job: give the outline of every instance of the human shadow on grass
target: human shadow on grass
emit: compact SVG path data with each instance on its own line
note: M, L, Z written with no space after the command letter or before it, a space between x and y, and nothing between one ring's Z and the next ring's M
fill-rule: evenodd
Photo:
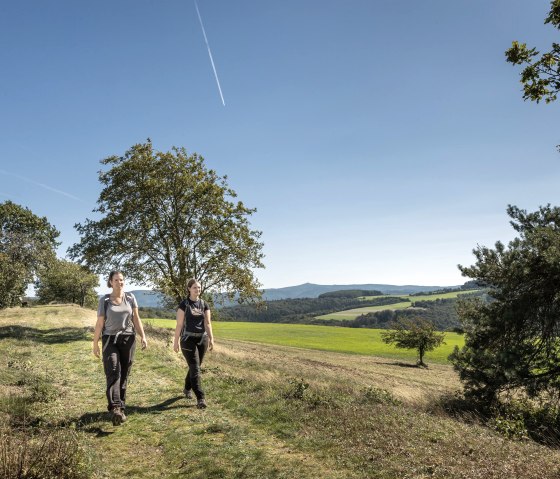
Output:
M103 429L103 425L99 423L111 422L111 417L110 412L106 411L104 412L88 413L84 414L74 421L70 419L66 421L66 426L73 424L77 430L87 433L95 434L96 437L106 437L111 435L114 431L107 431Z
M112 434L112 432L103 430L99 423L111 423L112 420L111 413L107 412L86 413L79 417L75 422L78 429L87 433L93 433L98 437L103 437ZM126 414L130 417L137 414L157 414L167 410L176 409L183 409L194 408L196 404L186 404L184 403L175 405L176 402L184 399L184 396L177 396L166 400L158 404L146 407L134 406L126 406Z
M127 415L142 414L147 414L160 413L167 410L178 409L186 409L195 407L195 403L189 404L184 402L185 398L182 394L181 396L172 397L158 404L153 405L144 407L136 406L131 406L127 405L126 410ZM174 404L181 400L183 400L183 402L179 404Z
M62 344L76 341L91 340L91 329L88 327L76 328L78 327L67 327L47 329L41 329L17 325L6 326L0 327L0 340L7 339L15 339L30 340L36 342L47 344Z

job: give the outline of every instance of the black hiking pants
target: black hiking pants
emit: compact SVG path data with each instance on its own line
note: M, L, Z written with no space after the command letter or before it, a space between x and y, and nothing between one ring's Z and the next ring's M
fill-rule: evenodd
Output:
M109 412L116 407L125 408L127 382L133 362L136 341L135 335L128 335L108 336L102 336L103 353L102 354L104 369L106 377L106 391Z
M198 400L206 398L201 386L200 371L200 367L208 347L208 337L205 333L202 337L196 337L188 336L181 339L181 351L187 362L188 366L188 372L185 379L185 390L187 391L192 389Z

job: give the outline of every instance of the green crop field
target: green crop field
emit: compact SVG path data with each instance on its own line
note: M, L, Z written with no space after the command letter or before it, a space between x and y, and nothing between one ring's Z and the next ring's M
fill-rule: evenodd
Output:
M216 322L212 325L217 342L221 338L239 340L317 350L376 356L414 361L416 357L415 351L398 349L393 346L385 344L381 339L382 330L363 328L346 328L326 326L291 324L238 322ZM452 351L455 345L463 346L463 336L455 333L445 333L445 344L433 351L426 354L426 362L447 363L447 357ZM159 319L145 319L144 321L158 327L175 328L175 320Z

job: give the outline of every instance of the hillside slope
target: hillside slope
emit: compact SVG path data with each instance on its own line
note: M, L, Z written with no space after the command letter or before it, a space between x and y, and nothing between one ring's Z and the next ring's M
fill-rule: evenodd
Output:
M201 412L180 395L185 368L184 360L170 350L170 332L148 327L149 349L137 353L129 388L128 421L118 428L111 425L105 412L104 379L101 363L91 355L91 329L96 313L71 306L35 308L0 311L0 425L3 431L12 429L22 411L13 405L23 403L25 420L20 430L29 435L54 428L77 436L85 459L81 461L82 475L57 477L208 478L309 478L492 478L557 479L560 468L560 452L529 442L509 441L488 429L454 420L433 406L436 396L457 389L457 379L447 365L420 370L386 360L217 339L217 349L209 355L202 374L210 408ZM10 450L9 436L2 435L2 450ZM41 390L29 377L43 381Z

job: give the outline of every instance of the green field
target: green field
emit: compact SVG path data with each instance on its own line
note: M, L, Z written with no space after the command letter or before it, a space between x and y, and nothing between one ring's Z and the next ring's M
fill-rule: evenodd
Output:
M328 320L354 320L359 316L364 314L386 310L390 310L405 309L412 306L415 301L434 301L440 299L451 299L463 295L475 292L478 290L473 291L463 292L454 292L429 295L417 295L413 296L409 295L398 295L393 297L402 298L405 302L379 306L372 306L341 311L324 315L318 316L315 319ZM359 298L362 300L370 300L379 298L381 296L367 296Z
M291 324L236 322L222 322L214 321L213 328L217 342L221 338L317 350L376 356L414 361L417 357L414 350L400 350L383 342L380 335L383 330L363 328L345 328L326 326ZM452 351L455 345L462 346L464 341L463 336L455 333L445 333L445 344L433 351L426 354L426 362L447 363L447 357ZM175 328L175 320L159 319L144 319L143 321L159 327Z

